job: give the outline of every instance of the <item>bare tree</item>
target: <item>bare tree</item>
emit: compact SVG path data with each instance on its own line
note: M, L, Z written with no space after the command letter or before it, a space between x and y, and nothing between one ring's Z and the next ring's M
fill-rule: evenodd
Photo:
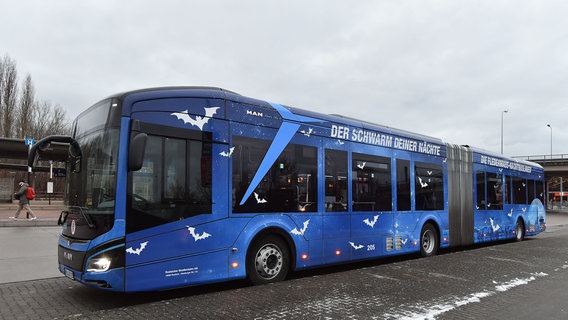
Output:
M48 132L45 133L49 135L54 135L56 134L61 135L70 133L70 127L65 110L59 105L54 105L51 109L48 127Z
M47 136L46 131L47 133L47 126L49 122L49 115L51 110L51 106L49 102L45 101L42 101L35 104L36 109L35 116L33 124L33 128L31 134L33 137L37 137L37 139Z
M35 111L36 107L34 95L34 87L32 82L31 75L28 74L24 83L21 94L20 99L19 107L17 115L18 119L17 124L18 124L17 133L17 137L22 138L31 137L32 127L34 122L33 118L36 110Z
M1 69L2 73L0 79L2 83L0 86L1 91L0 102L1 115L2 117L0 120L2 128L1 135L5 137L15 137L13 127L16 114L17 102L17 73L15 61L6 55L2 60L2 65Z
M0 61L0 137L15 138L19 138L32 137L36 139L40 139L48 135L61 134L61 135L70 134L71 130L71 123L67 118L66 112L61 106L57 105L53 106L50 102L46 101L37 102L35 98L35 90L30 73L26 77L20 93L18 90L18 79L17 75L16 62L6 54Z
M49 135L69 135L71 132L71 125L68 119L65 111L61 106L57 105L53 106L49 101L42 101L35 104L34 113L34 119L31 132L31 136L36 137L39 139Z

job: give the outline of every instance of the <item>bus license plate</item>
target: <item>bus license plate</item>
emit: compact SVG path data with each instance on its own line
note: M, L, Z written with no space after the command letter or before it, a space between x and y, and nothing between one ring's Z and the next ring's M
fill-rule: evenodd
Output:
M67 269L65 269L64 272L66 277L67 277L72 280L74 280L74 274L71 270Z

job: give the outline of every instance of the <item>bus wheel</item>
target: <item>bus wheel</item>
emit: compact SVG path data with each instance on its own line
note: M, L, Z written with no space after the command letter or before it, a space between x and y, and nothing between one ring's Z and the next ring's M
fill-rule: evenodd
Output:
M524 224L521 219L518 219L516 223L516 236L515 240L518 241L516 242L523 241L525 236Z
M247 274L251 282L255 285L270 283L284 280L288 273L290 265L290 257L289 250L285 242L280 238L276 236L269 236L256 241L250 249L247 261Z
M422 257L427 257L435 255L437 251L438 247L438 238L436 230L431 223L426 223L423 227L421 231L420 238L420 249Z

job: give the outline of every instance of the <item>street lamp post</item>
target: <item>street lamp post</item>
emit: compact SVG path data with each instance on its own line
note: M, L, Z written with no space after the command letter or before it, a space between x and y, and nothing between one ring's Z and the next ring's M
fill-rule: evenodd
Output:
M552 126L550 124L546 124L548 125L546 126L550 128L550 154L552 160Z
M502 111L501 124L501 154L503 154L503 123L504 113L508 113L508 110L504 110Z

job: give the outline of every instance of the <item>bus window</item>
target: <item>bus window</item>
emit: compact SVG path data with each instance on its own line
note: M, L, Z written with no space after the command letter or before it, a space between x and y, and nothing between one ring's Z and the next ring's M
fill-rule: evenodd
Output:
M476 206L477 210L485 210L486 208L487 201L486 200L485 189L486 191L485 184L485 172L481 171L477 171L476 174L476 185L477 197Z
M528 186L528 202L530 203L534 199L537 197L535 190L535 181L533 180L527 180Z
M411 210L411 201L410 192L411 188L410 181L410 161L408 160L396 159L396 166L397 194L397 211L407 211Z
M509 176L504 176L504 196L505 204L511 204L511 192L510 188L511 184L511 177Z
M544 186L543 182L539 181L536 181L536 196L542 203L546 203L544 201Z
M353 211L388 211L392 210L392 194L391 167L389 158L352 153L352 201Z
M211 143L205 142L149 135L145 152L143 165L141 169L132 173L131 192L129 196L129 204L127 230L131 232L182 219L199 214L208 214L212 213L211 186Z
M274 212L315 212L318 208L317 204L318 194L317 186L318 177L317 148L302 145L290 144L285 148L252 194L243 205L239 205L261 162L272 141L233 136L233 142L234 152L232 157L233 161L233 212L240 213L244 212L251 213Z
M415 183L416 187L415 198L416 206L416 210L443 210L445 201L444 196L443 171L442 167L440 165L436 165L423 163L416 163L415 168L415 175L416 179Z
M513 191L513 203L516 204L526 204L527 202L527 197L526 192L527 188L526 183L527 185L526 179L523 178L513 177L513 183L512 181Z
M348 165L347 152L344 151L325 149L325 210L329 212L347 211L347 199L348 195L347 172Z
M489 173L489 171L486 175L487 209L494 210L503 210L503 192L502 175L494 173Z

